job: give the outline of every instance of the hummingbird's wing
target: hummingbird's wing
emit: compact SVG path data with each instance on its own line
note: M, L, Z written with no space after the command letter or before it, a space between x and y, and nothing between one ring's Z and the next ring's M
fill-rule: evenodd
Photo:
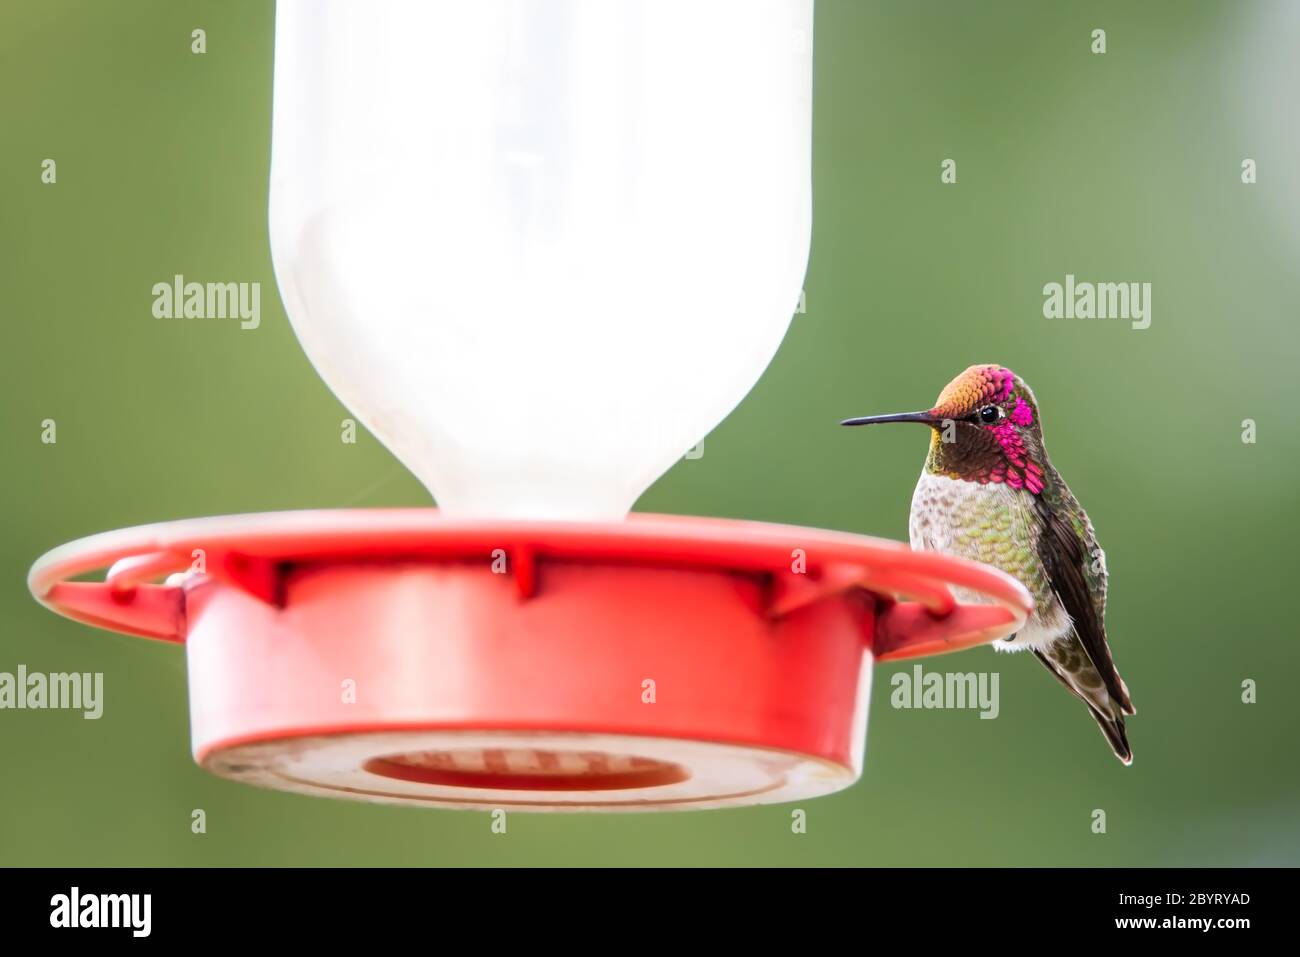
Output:
M1107 692L1122 713L1135 714L1127 689L1114 664L1107 644L1104 623L1105 591L1106 586L1104 567L1093 572L1094 553L1098 551L1094 534L1086 515L1067 489L1062 488L1053 504L1046 492L1034 499L1040 525L1037 547L1038 556L1048 576L1050 584L1073 622L1074 633L1092 665L1100 676Z

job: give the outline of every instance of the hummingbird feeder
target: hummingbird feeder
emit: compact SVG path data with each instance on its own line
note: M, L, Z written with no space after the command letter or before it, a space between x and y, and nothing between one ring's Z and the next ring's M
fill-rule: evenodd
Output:
M589 810L707 808L804 799L845 788L861 775L873 662L962 649L1015 632L1031 608L1023 586L993 568L852 534L763 523L627 514L641 492L744 398L779 346L799 297L811 234L811 0L515 4L504 0L440 0L432 3L281 0L277 7L270 205L271 250L286 311L309 358L337 395L431 489L441 508L311 511L196 519L111 532L63 545L36 561L28 585L48 608L95 626L186 646L193 753L203 768L235 780L301 793L442 807Z

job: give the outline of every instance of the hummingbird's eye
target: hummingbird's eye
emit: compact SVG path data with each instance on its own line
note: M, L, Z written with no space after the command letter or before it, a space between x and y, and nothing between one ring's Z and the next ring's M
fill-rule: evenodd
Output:
M997 406L988 406L979 410L977 414L979 421L986 424L991 424L999 420L1003 414L1001 408Z

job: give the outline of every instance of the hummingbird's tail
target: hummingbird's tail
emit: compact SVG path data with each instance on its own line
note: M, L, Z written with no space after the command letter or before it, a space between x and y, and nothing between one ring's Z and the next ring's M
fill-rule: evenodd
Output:
M1114 753L1126 766L1132 764L1133 756L1126 734L1124 714L1134 712L1130 701L1117 701L1105 690L1101 676L1092 665L1076 636L1072 634L1043 649L1033 649L1033 653L1064 687L1085 703Z
M1104 714L1100 711L1090 702L1086 702L1090 712L1116 755L1125 765L1131 765L1133 760L1132 750L1127 739L1124 719L1122 715L1111 717Z

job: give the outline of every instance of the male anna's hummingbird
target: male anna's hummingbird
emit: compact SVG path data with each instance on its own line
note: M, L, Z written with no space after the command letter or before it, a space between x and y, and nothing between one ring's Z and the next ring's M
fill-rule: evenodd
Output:
M996 365L974 365L945 386L934 407L926 411L846 419L844 426L916 421L932 428L930 448L912 500L909 527L912 548L955 555L996 566L1021 581L1034 597L1035 609L1020 632L995 643L1001 651L1031 650L1044 666L1087 706L1116 755L1127 765L1132 761L1123 716L1135 713L1126 687L1115 666L1107 644L1104 621L1107 581L1104 559L1089 518L1046 455L1037 403L1030 388L1010 370Z

